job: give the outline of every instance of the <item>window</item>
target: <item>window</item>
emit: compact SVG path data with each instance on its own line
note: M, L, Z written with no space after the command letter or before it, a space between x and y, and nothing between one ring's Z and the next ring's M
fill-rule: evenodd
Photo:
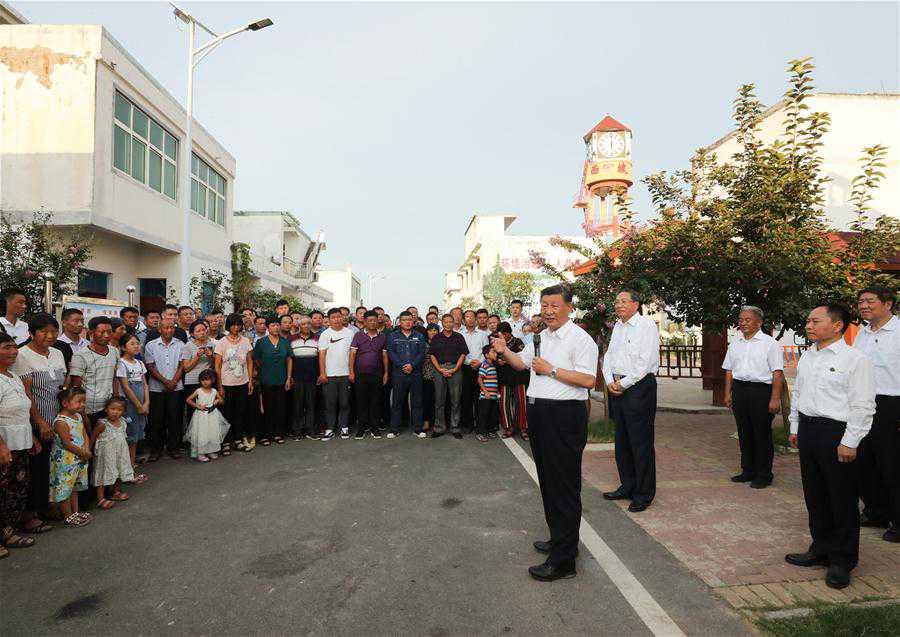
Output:
M162 311L166 302L166 279L157 279L141 278L139 281L140 308L142 312L155 311Z
M165 195L174 200L177 192L176 185L178 140L158 123L120 93L116 91L114 108L115 116L113 130L113 166L129 175L136 180Z
M223 226L225 225L225 179L220 175L203 160L193 153L192 156L191 208L199 214Z
M107 298L108 293L109 275L108 273L84 269L78 269L78 296L103 299Z

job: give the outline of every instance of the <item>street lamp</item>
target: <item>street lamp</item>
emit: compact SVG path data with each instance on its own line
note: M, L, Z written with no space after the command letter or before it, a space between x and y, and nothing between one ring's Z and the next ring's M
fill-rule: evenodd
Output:
M170 2L176 16L188 25L188 53L185 138L184 143L186 159L181 162L180 186L182 199L183 217L182 242L180 259L181 271L181 303L187 303L190 295L190 247L191 183L192 147L192 122L193 76L194 68L211 52L225 40L244 31L257 31L272 25L273 21L269 18L260 19L222 34L218 34L174 3ZM198 26L213 38L194 49L195 31Z
M379 280L385 279L387 275L381 274L369 274L367 278L368 282L368 288L369 298L368 303L374 303L374 291L375 283Z

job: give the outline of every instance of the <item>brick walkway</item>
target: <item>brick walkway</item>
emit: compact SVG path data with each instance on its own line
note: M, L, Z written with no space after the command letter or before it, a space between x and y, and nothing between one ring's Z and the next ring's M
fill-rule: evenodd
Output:
M796 454L776 454L774 466L775 481L769 489L757 490L730 482L729 477L739 472L738 448L733 421L730 416L659 413L656 420L657 496L652 506L640 514L628 514L652 536L736 608L774 608L798 605L812 600L839 601L900 598L900 546L880 540L883 530L862 528L859 566L854 570L852 586L840 592L824 586L824 569L808 569L791 566L784 561L784 553L806 550L810 541ZM619 486L613 451L585 452L584 471L586 484L605 491Z

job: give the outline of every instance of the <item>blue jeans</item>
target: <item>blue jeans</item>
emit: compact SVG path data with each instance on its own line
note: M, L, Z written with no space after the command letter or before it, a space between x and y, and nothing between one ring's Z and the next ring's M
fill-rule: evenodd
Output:
M415 433L421 432L423 427L422 415L422 404L423 382L421 371L417 370L410 374L401 373L394 373L392 380L391 432L397 434L401 426L403 406L409 395L410 407L410 425Z

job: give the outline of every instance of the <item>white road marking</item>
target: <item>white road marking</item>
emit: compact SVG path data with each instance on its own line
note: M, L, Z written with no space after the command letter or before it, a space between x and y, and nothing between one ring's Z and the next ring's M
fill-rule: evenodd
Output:
M685 637L683 632L586 520L582 516L580 528L580 540L594 557L610 579L643 622L654 635L660 637ZM509 450L520 463L535 483L538 483L536 468L532 459L512 438L502 439Z

